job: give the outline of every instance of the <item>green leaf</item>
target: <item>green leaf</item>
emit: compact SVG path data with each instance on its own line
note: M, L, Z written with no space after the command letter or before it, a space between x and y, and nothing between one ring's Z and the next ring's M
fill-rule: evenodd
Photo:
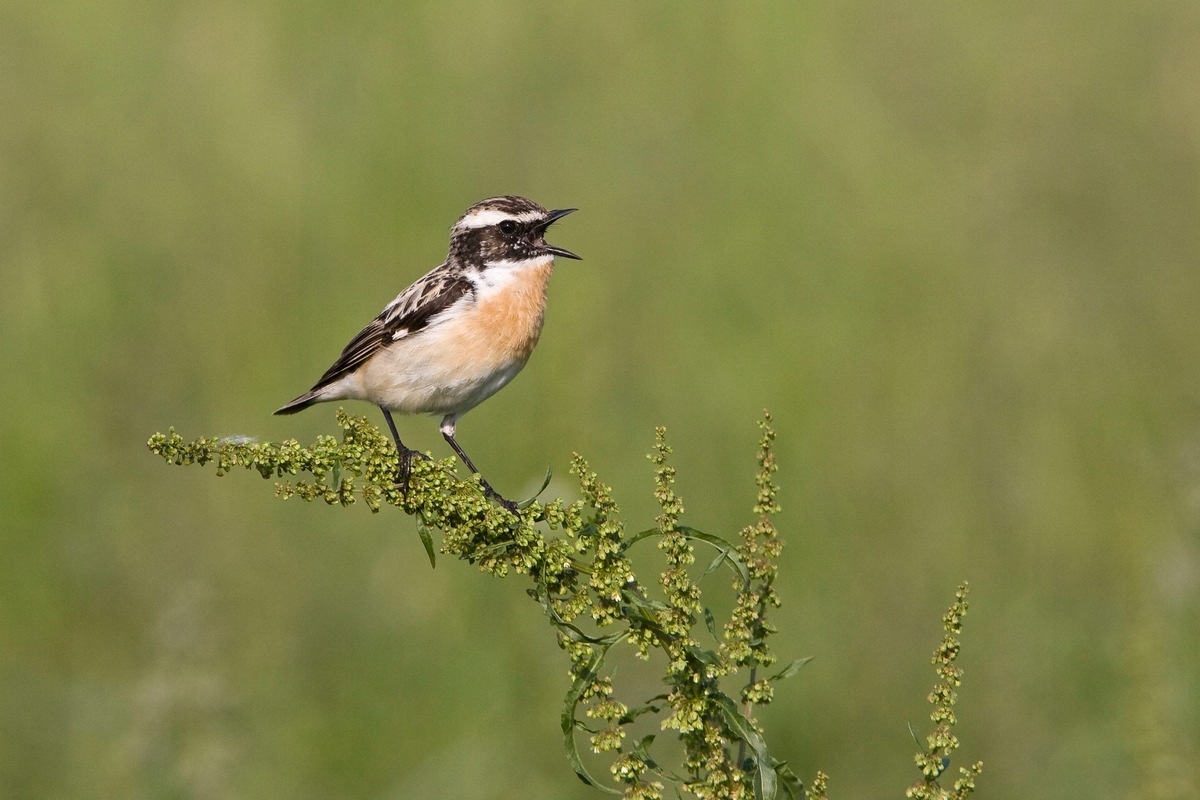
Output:
M586 633L578 626L563 619L544 596L544 590L539 594L534 594L543 607L544 611L551 620L553 624L557 627L572 641L586 643L592 645L600 645L606 648L625 638L627 632L619 631L603 636L593 636Z
M630 723L639 716L648 713L658 714L662 708L649 702L648 704L628 710L618 721L622 725ZM667 699L667 695L658 695L655 699Z
M774 761L774 767L780 780L780 785L791 800L803 800L804 796L803 784L796 774L785 761Z
M649 734L634 744L631 749L631 753L642 760L650 770L676 784L683 784L687 782L687 778L664 768L655 761L649 753L649 748L655 739L655 734Z
M715 619L711 609L706 606L703 609L704 620L707 628L714 640L721 641L716 628Z
M637 584L627 584L622 586L620 591L623 598L630 607L643 611L647 608L658 610L666 610L670 607L664 603L648 598Z
M909 733L919 750L923 751L925 747L924 743L921 742L918 734L912 723L908 721L907 725Z
M527 499L517 503L518 509L524 509L530 506L537 498L548 486L552 479L552 465L547 465L546 474L540 488L531 496Z
M644 539L657 535L661 535L661 531L657 528L651 528L632 535L625 538L623 545L623 550L628 550L631 546Z
M806 657L794 660L790 663L782 670L769 678L769 681L774 682L788 678L796 674L800 669L814 658L813 656Z
M693 539L707 543L718 549L721 558L739 577L746 587L750 584L749 572L736 550L729 542L721 537L706 533L687 526L680 526L680 531L689 539Z
M584 765L578 750L575 734L575 730L578 724L575 718L575 711L587 686L593 682L598 674L608 650L613 645L609 644L602 647L593 659L587 672L576 678L566 695L560 717L560 723L564 738L564 744L568 760L579 779L586 784L612 795L622 795L621 791L601 783L591 776Z
M479 547L476 552L480 556L494 556L502 553L510 549L514 543L512 539L500 541L484 546Z
M654 764L652 758L649 756L648 749L655 739L655 734L648 734L633 745L631 753L639 758L653 768Z
M429 559L432 568L436 568L436 556L433 543L431 530L418 518L417 523L417 531Z
M688 653L699 662L710 666L717 667L723 666L722 662L718 654L711 650L707 650L696 647L689 647Z
M757 796L763 800L775 800L778 789L778 779L773 760L768 752L766 743L762 736L739 711L731 698L722 693L717 698L728 728L736 735L738 739L745 742L754 753L756 773Z
M738 554L736 548L728 541L721 537L701 531L693 527L681 525L676 529L688 539L705 542L718 549L718 555L703 574L706 575L724 563L728 564L731 570L735 572L745 586L749 586L750 580L749 571ZM622 550L628 550L639 541L654 536L663 535L659 528L650 528L626 538Z
M700 578L706 577L726 562L727 556L727 551L721 550L705 569Z

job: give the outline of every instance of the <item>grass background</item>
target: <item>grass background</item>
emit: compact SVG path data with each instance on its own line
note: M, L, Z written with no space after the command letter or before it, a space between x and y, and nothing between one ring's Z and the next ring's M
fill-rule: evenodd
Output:
M806 777L824 768L838 797L896 796L916 777L907 722L926 728L929 655L957 580L971 579L974 603L964 636L963 757L987 762L981 797L1197 797L1200 694L1200 6L1186 2L997 3L765 2L713 5L558 2L35 2L11 0L0 10L0 453L0 796L16 798L598 798L574 779L562 755L557 725L567 665L518 580L496 581L452 561L430 570L410 519L275 501L258 478L166 469L143 449L152 431L310 439L333 429L332 406L281 419L268 413L311 384L363 322L444 255L449 224L473 201L504 192L583 209L555 228L554 241L585 256L555 274L543 343L520 379L459 424L462 442L500 490L519 495L553 465L566 494L569 451L580 450L615 488L634 527L653 515L649 451L654 424L668 425L691 525L730 535L749 518L757 416L765 405L777 415L785 539L778 646L783 657L817 656L764 714L772 747ZM446 455L432 419L404 420L406 441Z

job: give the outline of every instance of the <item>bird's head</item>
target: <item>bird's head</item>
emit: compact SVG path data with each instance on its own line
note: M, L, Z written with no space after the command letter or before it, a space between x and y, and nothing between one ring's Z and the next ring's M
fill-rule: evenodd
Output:
M541 261L554 256L576 259L581 258L568 250L550 245L545 240L546 229L555 221L576 210L572 208L549 210L530 200L515 196L503 196L485 199L471 206L455 224L451 232L450 257L460 263L482 269L490 265L515 265L525 262Z

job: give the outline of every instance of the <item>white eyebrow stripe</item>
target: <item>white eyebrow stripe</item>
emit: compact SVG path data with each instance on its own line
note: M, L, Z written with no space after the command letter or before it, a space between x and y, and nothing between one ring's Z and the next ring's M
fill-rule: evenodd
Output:
M471 229L485 227L496 224L505 220L512 220L518 222L528 222L543 218L543 214L533 211L516 214L509 213L494 209L481 209L466 216L457 223L455 227L462 229Z

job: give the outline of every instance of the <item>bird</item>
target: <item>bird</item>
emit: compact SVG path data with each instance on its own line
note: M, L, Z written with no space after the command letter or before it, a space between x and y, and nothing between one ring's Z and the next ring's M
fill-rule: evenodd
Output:
M515 514L517 506L492 488L455 438L458 419L508 384L527 363L543 329L547 285L557 257L579 260L580 255L545 242L546 231L552 224L578 208L548 209L526 198L510 195L486 198L469 207L451 228L447 259L406 288L347 344L342 353L311 388L273 413L290 415L317 403L351 399L368 401L381 409L399 454L397 484L406 495L414 457L427 457L403 445L392 414L440 414L439 431L468 469L478 476L484 493Z

